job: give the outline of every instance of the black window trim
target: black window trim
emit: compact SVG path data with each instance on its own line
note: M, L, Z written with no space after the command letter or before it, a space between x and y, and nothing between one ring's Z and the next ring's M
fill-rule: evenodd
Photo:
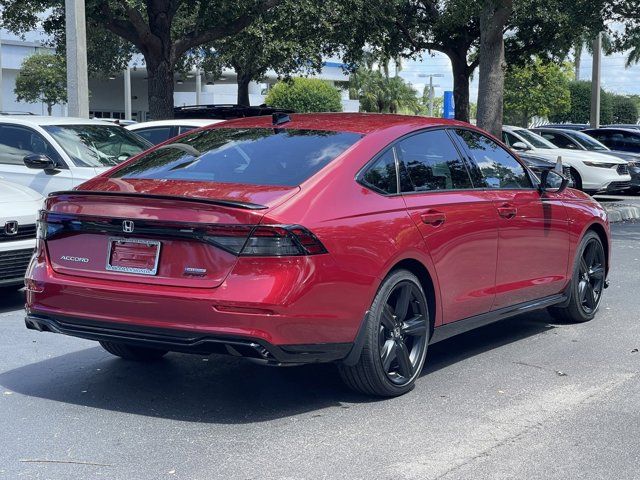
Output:
M21 124L6 123L2 122L4 123L0 123L0 129L5 126L12 127L17 127L25 129L37 134L45 141L56 155L52 159L56 165L56 169L61 170L69 170L69 167L62 156L57 150L53 144L41 133L36 130L30 126ZM9 165L9 164L4 163L0 161L0 164Z
M480 187L472 189L474 190L480 190L493 191L500 190L504 191L511 190L520 191L537 190L539 182L533 173L524 162L511 151L509 147L502 142L491 137L478 130L462 126L447 126L448 130L466 130L483 136L495 142L509 155L517 161L527 173L531 182L532 187L514 188L494 188ZM456 142L460 143L460 147L464 152L465 158L472 166L474 163L471 154L466 145L455 137L453 137Z
M467 159L460 150L448 131L451 127L444 125L436 125L409 132L394 140L385 146L364 165L355 175L355 181L362 186L382 196L389 197L419 194L434 194L452 192L482 190L487 189L474 187L472 188L462 188L438 190L433 190L406 192L402 192L400 181L400 170L399 159L396 151L396 147L398 143L410 137L427 132L432 131L444 130L458 154L466 169L472 184L474 183L469 170L470 166ZM396 193L390 193L382 192L376 187L367 183L363 177L371 166L375 164L380 157L386 153L389 149L393 149L394 158L396 170Z

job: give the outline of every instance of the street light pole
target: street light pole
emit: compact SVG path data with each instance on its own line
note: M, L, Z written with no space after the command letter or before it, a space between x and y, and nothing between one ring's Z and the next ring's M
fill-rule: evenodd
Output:
M3 109L3 101L2 103L3 97L3 89L2 84L3 86L2 79L2 47L1 36L0 39L0 111L4 110Z
M429 77L429 116L433 118L434 102L434 89L437 85L433 85L433 78L435 77L439 78L445 76L442 74L418 74L417 77L424 78Z
M591 128L599 128L600 124L600 103L601 73L601 50L602 34L599 32L593 42L593 53L591 95L591 105L590 124Z
M124 71L124 88L125 116L125 120L132 120L132 106L131 83L130 69L128 65Z
M67 80L68 111L70 116L89 118L89 100L86 43L85 0L65 0L66 34Z

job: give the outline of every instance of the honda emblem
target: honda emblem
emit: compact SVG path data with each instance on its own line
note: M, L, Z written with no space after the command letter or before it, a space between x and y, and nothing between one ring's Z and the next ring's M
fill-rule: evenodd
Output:
M124 220L122 223L123 232L128 233L132 233L134 230L134 222L130 220Z
M18 222L16 221L9 221L5 223L4 227L4 231L6 235L11 236L16 235L18 232Z

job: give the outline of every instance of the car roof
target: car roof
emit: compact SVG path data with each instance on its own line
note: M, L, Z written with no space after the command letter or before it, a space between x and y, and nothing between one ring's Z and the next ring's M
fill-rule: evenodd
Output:
M370 113L310 113L308 114L289 114L290 121L278 124L277 129L293 129L339 131L358 133L365 135L371 133L396 127L405 127L406 131L435 126L471 126L467 123L448 119L406 115ZM230 120L216 126L227 128L240 128L244 127L257 128L274 128L271 116L260 116L256 117L248 117Z
M188 126L201 127L221 122L225 120L211 119L168 119L166 120L160 120L136 123L135 124L127 125L126 128L133 131L145 128L149 128L161 126Z
M584 132L588 132L590 131L594 132L601 131L617 131L630 133L638 135L640 135L640 131L638 131L638 129L631 128L613 127L601 127L599 128L593 128L585 129Z
M526 128L522 127L515 126L511 125L503 125L502 130L504 131L511 132L523 130L527 130Z
M0 116L0 123L8 123L25 125L30 126L36 125L40 126L53 125L106 125L113 126L113 123L98 120L72 117L55 117L30 115L10 116Z

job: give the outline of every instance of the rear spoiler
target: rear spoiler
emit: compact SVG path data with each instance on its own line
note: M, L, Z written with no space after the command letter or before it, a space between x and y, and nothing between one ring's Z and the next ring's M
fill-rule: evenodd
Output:
M233 200L184 197L175 196L125 192L97 191L69 190L71 191L59 191L50 193L47 197L62 196L73 196L77 195L90 196L134 197L135 198L146 198L162 200L176 200L221 206L249 210L261 210L269 208L263 205L247 202Z

